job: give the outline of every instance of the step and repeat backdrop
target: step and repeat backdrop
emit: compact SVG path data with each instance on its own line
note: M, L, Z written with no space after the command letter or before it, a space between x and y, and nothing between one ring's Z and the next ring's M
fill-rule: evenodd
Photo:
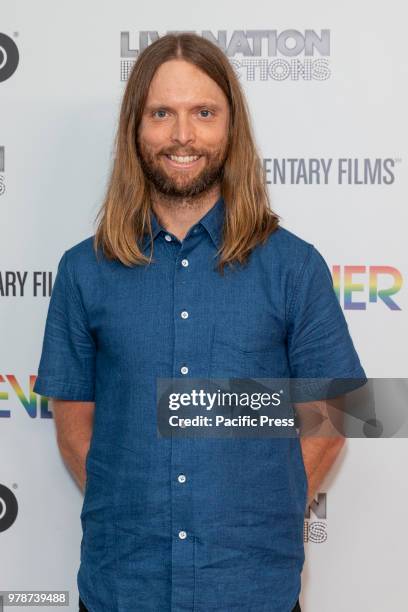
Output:
M83 498L59 455L54 422L46 399L32 392L37 371L47 309L58 262L64 251L95 232L94 219L106 188L121 97L132 65L141 50L168 31L194 31L220 45L233 65L246 92L260 154L264 163L272 206L282 216L282 225L316 246L329 264L337 294L368 377L407 379L408 364L407 337L406 247L407 217L407 69L403 2L374 3L345 1L335 4L319 0L273 3L269 1L188 3L107 1L70 2L3 0L0 21L0 330L0 590L67 590L70 594L69 610L77 610L77 575L81 534L80 515ZM405 438L350 439L305 517L304 537L306 554L301 602L305 612L381 612L406 609L406 526L408 446Z

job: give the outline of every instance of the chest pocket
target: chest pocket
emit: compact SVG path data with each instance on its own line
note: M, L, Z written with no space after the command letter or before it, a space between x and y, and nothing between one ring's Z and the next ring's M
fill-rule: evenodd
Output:
M276 376L278 371L277 362L279 354L278 346L281 340L271 334L260 335L258 329L251 334L251 329L241 329L239 334L228 334L220 325L216 325L214 331L210 359L210 365L209 374L211 378L246 377L271 377Z

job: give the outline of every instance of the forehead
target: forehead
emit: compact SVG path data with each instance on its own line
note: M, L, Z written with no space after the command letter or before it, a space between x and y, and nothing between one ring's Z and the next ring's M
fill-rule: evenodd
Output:
M148 93L147 104L166 103L180 104L197 101L204 99L220 104L227 105L227 100L222 90L213 79L212 79L204 72L191 63L181 59L166 61L158 68L151 82Z

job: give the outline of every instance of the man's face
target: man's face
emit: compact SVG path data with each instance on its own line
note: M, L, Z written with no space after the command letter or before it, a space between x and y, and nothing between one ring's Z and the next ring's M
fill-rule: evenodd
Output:
M228 141L229 109L227 98L217 84L203 72L192 64L181 59L167 61L159 67L151 83L138 133L138 150L142 167L145 174L159 192L174 198L192 197L208 190L220 179L225 161Z

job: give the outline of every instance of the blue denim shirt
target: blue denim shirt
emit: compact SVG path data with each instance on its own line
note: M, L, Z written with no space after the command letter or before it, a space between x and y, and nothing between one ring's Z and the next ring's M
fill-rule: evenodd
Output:
M365 377L349 334L347 324L333 288L330 271L316 247L281 227L253 251L247 264L225 269L224 278L215 269L215 254L221 243L225 204L222 198L189 230L183 242L160 226L153 212L154 260L150 265L130 267L94 254L92 236L67 250L60 260L49 306L39 371L33 391L48 397L95 402L94 429L86 461L87 481L81 516L83 530L78 585L81 598L90 612L209 612L290 612L299 596L304 558L303 529L307 484L299 438L168 439L157 437L156 377ZM150 239L147 235L142 247L148 255Z

